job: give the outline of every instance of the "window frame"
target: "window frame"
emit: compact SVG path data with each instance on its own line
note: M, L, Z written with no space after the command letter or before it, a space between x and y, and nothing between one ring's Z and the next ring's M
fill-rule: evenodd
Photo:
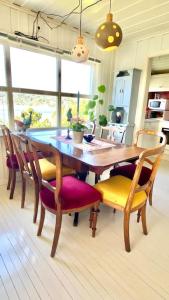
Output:
M11 66L10 47L12 47L21 48L21 47L15 44L4 44L1 40L0 43L4 48L4 54L6 82L6 86L0 86L0 90L3 92L7 92L8 117L9 121L9 126L12 130L14 127L14 108L13 93L24 93L28 94L43 95L54 96L58 99L56 100L57 110L56 127L60 127L61 125L61 101L62 97L69 97L77 99L78 95L78 93L64 92L61 91L61 61L62 57L56 53L55 54L51 53L48 53L48 51L45 51L45 55L53 56L57 58L57 66L56 70L57 84L57 91L51 91L34 89L14 87L12 85L12 75ZM44 54L44 51L37 50L32 47L27 47L22 45L22 49L25 50ZM80 94L80 98L90 99L92 95ZM95 71L91 70L92 74L91 75L92 81L91 86L91 90L93 90L93 81L94 83L93 76L94 72ZM63 57L63 59L67 60L71 60L69 58L65 57Z

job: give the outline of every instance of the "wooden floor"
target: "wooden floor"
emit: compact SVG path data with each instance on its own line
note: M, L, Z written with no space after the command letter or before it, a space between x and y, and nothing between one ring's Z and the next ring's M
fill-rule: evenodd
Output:
M48 213L42 237L36 237L37 226L32 223L32 206L33 193L30 185L27 196L25 209L20 209L20 182L18 177L17 187L13 201L8 199L9 193L6 189L6 169L1 150L0 155L0 300L10 299L12 300L19 299L23 300L50 299L58 300L63 299L85 299L138 300L144 300L169 299L169 162L163 161L155 184L153 207L148 207L147 220L149 233L147 237L142 234L141 224L136 224L136 214L131 217L131 242L132 250L130 254L124 251L123 236L123 221L121 212L114 214L110 208L102 207L99 215L96 238L91 238L91 232L88 226L88 212L80 214L79 227L72 227L72 216L64 216L62 230L56 255L54 259L50 258L51 245L53 234L54 218Z

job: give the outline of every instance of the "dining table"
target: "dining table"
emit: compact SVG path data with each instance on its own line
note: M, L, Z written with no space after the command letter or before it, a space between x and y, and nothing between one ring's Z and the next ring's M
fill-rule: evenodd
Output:
M98 138L94 138L90 143L85 142L85 140L80 144L75 144L72 139L67 138L67 130L58 128L56 129L45 129L29 130L26 132L26 136L34 140L39 142L51 144L55 148L59 150L62 156L62 160L64 165L75 169L80 179L85 181L87 175L89 171L94 172L95 174L95 182L97 182L101 174L106 170L113 166L125 161L129 161L138 158L140 154L144 149L135 145L116 144L109 140L105 139ZM78 215L75 214L74 225L76 226L78 222Z

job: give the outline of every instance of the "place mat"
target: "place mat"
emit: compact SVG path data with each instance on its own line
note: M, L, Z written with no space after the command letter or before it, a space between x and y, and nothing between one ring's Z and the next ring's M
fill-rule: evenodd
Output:
M61 142L68 144L73 144L73 146L84 151L91 151L103 149L114 147L116 146L113 144L108 143L100 140L94 139L89 143L85 142L78 144L73 143L73 140L66 139L66 136L53 136L50 138L52 138Z
M104 149L109 148L115 147L115 145L113 144L108 143L98 140L94 139L92 142L88 143L74 144L74 148L75 147L84 151L92 151Z
M67 144L71 144L72 143L72 139L66 139L66 136L52 136L51 138L55 139L56 140Z

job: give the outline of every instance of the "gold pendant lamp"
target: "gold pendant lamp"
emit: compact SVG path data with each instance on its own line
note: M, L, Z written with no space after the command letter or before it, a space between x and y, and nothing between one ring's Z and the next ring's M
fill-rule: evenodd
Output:
M95 34L95 41L96 43L102 50L107 51L115 50L120 44L122 40L122 31L120 27L117 23L113 22L113 16L111 12L111 0L110 1L110 8L106 18L106 22L102 23L98 28Z

